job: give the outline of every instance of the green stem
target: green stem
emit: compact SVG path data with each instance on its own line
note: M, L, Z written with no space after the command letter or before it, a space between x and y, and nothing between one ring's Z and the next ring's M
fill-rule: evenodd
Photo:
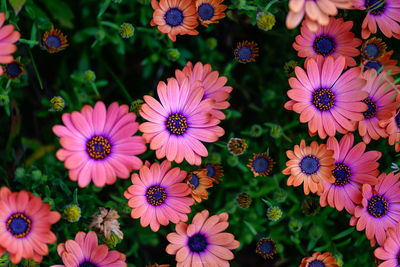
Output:
M38 70L34 59L30 48L28 48L28 50L32 63L36 75L41 89L43 90L43 86Z
M105 66L106 70L109 72L116 82L124 94L127 98L129 102L132 102L133 100L129 93L122 82L121 81L115 73L106 65Z
M26 44L33 45L37 45L40 43L37 41L33 40L21 39L23 38L19 39L19 42Z

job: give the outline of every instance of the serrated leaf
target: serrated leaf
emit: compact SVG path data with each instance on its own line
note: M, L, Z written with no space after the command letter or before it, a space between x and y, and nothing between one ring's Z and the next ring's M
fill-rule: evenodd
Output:
M9 0L9 2L14 11L16 16L19 14L17 13L19 13L26 2L26 0Z

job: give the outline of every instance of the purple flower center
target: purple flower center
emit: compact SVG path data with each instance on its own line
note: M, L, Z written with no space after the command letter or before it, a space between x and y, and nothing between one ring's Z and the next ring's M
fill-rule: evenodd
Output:
M374 217L379 218L385 215L388 211L388 206L389 206L387 201L383 196L377 195L373 195L368 201L368 205L367 207L368 213Z
M211 165L207 165L206 167L207 171L207 174L205 174L209 177L213 178L214 174L215 176L216 170L215 172L215 167Z
M171 8L165 13L164 18L165 21L169 26L174 27L178 26L182 24L184 18L183 13L180 9L176 8Z
M365 118L365 119L369 119L375 117L375 116L377 112L377 106L375 102L370 98L367 98L361 101L367 104L368 108L363 114Z
M15 213L10 216L6 222L6 227L9 232L15 237L18 238L22 238L29 234L30 230L31 232L31 227L32 223L31 221L25 214L21 213Z
M381 71L380 69L382 66L379 62L375 61L368 61L364 66L364 71L368 70L369 69L375 69L377 72L378 73L382 72Z
M164 188L158 185L154 185L154 186L149 187L145 195L149 204L153 206L158 206L164 203L164 202L166 198L166 192Z
M198 233L189 238L188 245L192 253L193 252L197 252L195 253L203 252L206 248L208 244L206 238L203 234Z
M334 184L337 186L342 186L346 185L349 181L351 176L350 168L344 164L342 163L337 163L335 164L335 168L332 172L333 175L336 180L335 180Z
M395 121L398 128L400 129L400 112L396 114L398 115L395 116Z
M302 172L308 175L315 174L318 170L320 166L318 158L312 155L304 156L300 163L299 166Z
M198 14L202 21L203 20L210 20L214 15L214 9L211 5L207 3L202 3L198 8Z
M318 110L323 111L327 111L331 109L335 104L335 96L331 90L330 88L322 88L315 90L312 95L312 103Z
M191 178L188 182L196 188L199 186L199 178L196 174L192 174L191 177Z
M49 47L57 49L61 47L62 42L59 36L51 35L46 38L46 43Z
M377 45L373 43L372 43L365 45L365 53L366 53L368 57L375 58L379 55L379 49Z
M253 160L252 166L255 172L259 173L263 173L267 171L269 171L268 170L270 166L269 160L263 156L259 156Z
M20 76L22 72L22 70L20 66L17 62L13 62L6 65L5 72L12 78L16 78Z
M325 265L322 261L318 260L312 260L314 261L310 262L308 266L311 267L325 267Z
M238 59L246 61L251 59L252 57L252 49L250 47L246 46L241 46L237 51Z
M80 266L78 267L97 267L97 265L89 261L86 261L86 260L78 265Z
M385 10L386 5L385 1L387 0L365 0L365 5L366 9L368 9L370 14L376 15L374 16L381 15Z
M331 54L335 51L335 44L334 39L326 35L319 35L314 41L313 47L315 52L318 54L320 54L325 57Z
M187 119L182 114L176 113L172 113L168 118L166 122L166 127L168 131L172 134L177 135L182 135L186 132L188 127L187 123Z
M88 142L87 140L86 148L87 152L92 159L96 160L100 160L105 158L110 154L111 150L111 145L108 139L102 136L93 136Z

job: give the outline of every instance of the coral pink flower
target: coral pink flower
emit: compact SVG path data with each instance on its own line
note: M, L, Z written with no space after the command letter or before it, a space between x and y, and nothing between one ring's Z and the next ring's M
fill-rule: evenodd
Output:
M400 173L395 175L392 171L391 173L387 175L383 172L378 178L379 180L377 185L373 186L365 183L362 187L362 199L361 204L355 207L354 214L350 221L350 225L355 226L358 231L364 230L365 228L367 238L370 240L371 246L375 245L377 240L379 245L383 246L385 239L385 231L390 227L395 227L398 223L400 219L400 201L399 197L400 193L400 181L399 183Z
M375 185L378 181L377 177L379 173L378 168L379 164L377 161L382 155L382 153L377 151L371 151L365 152L366 147L365 143L361 142L357 144L353 147L354 141L354 135L350 133L342 137L339 143L335 137L330 137L327 142L327 147L334 151L335 165L335 169L331 172L336 181L332 184L324 181L324 191L320 196L320 205L324 207L329 204L331 207L341 211L345 208L350 214L354 213L355 205L360 204L362 199L361 186L365 184Z
M384 129L379 125L379 121L390 118L394 114L396 107L394 96L396 93L395 89L384 79L387 75L384 71L378 76L374 70L365 72L364 76L368 82L366 84L362 90L368 92L368 96L362 100L369 108L363 114L364 119L358 122L358 127L359 133L365 143L368 144L372 139L376 140L381 137L385 138L388 136ZM387 79L391 79L391 77L387 77Z
M190 85L193 85L196 81L200 81L203 88L204 86L204 94L203 99L214 99L216 102L213 108L210 113L218 119L221 120L226 119L224 114L221 110L226 109L231 105L225 100L229 97L233 87L226 86L227 78L224 76L219 77L219 71L212 71L211 65L207 64L203 65L201 62L197 62L194 67L190 61L189 61L183 69L184 70L176 70L175 73L177 81L181 86L186 76L187 78L188 76Z
M130 216L135 219L140 218L140 222L143 228L150 224L150 228L155 232L159 230L160 225L168 225L169 221L176 223L189 220L186 214L191 212L190 206L194 204L194 200L190 197L191 191L189 186L182 181L186 178L187 173L181 170L177 167L171 169L171 163L165 159L161 164L155 163L150 166L148 162L139 169L139 174L134 173L131 178L132 184L123 194L128 200L128 205L133 208Z
M215 267L229 266L229 260L233 260L234 256L230 250L238 248L241 244L235 238L233 234L222 232L229 226L228 219L228 213L225 212L220 214L209 217L209 213L207 210L203 210L195 215L190 225L181 222L176 225L176 233L171 233L167 235L167 238L170 243L166 248L166 252L171 255L176 255L177 267L189 266L204 267L216 266Z
M1 12L0 13L0 63L5 64L10 63L15 60L14 59L12 55L17 49L17 47L13 44L16 42L20 39L20 33L14 30L15 29L14 25L4 25L5 19L5 13ZM3 71L1 67L0 70L0 77L3 73Z
M400 109L398 109L394 115L391 118L379 121L379 126L385 129L385 131L388 136L388 141L391 146L395 145L395 151L398 152L400 151Z
M374 253L375 257L384 261L378 266L381 267L396 267L400 265L399 253L400 249L400 224L398 224L394 227L390 227L386 232L386 239L383 245L382 245L376 249L375 249Z
M0 255L8 250L12 263L18 264L22 258L28 259L32 259L37 262L41 262L43 257L48 254L48 249L47 244L55 243L57 238L51 230L52 225L59 221L61 214L55 211L50 211L50 207L48 203L43 203L41 198L25 191L16 192L12 192L6 187L0 188Z
M326 252L322 254L320 253L322 252L314 252L311 257L307 257L303 258L301 262L300 267L339 267L339 265L335 264L335 259L330 252Z
M344 22L342 18L338 19L331 17L328 26L323 26L319 25L317 32L311 32L303 21L301 29L301 35L296 36L296 42L292 45L298 52L298 57L314 58L315 60L318 55L325 57L332 55L335 59L341 55L345 57L346 61L345 67L350 66L355 66L356 62L353 57L360 55L360 51L356 48L363 42L359 39L354 37L354 33L350 32L353 25L352 21Z
M391 75L394 75L400 73L400 68L398 65L397 67L398 62L397 60L391 59L391 57L394 52L393 50L390 51L385 53L385 54L381 59L373 60L365 60L362 62L363 70L364 72L370 69L375 69L378 73L383 65L383 71L387 71L391 70Z
M114 251L109 251L107 245L98 245L98 238L94 231L90 231L87 235L83 232L78 232L75 237L75 240L67 240L66 243L62 243L58 244L57 251L59 255L62 259L64 265L54 265L51 267L77 267L81 266L112 267L126 267L127 265L125 262L126 256L120 252Z
M57 151L56 155L59 160L64 161L64 165L69 171L70 180L77 181L80 187L86 187L92 179L94 184L99 187L109 184L115 183L117 176L124 179L128 178L131 171L139 169L143 163L136 155L142 154L146 149L145 140L140 136L132 136L138 130L138 124L136 121L136 115L132 113L128 113L129 109L127 105L120 106L116 103L111 104L107 111L103 102L99 101L95 105L94 109L86 104L80 112L74 111L70 114L64 112L62 119L65 125L57 125L53 127L53 131L60 139L61 149Z
M349 120L354 120L358 121L363 119L362 112L367 109L366 104L360 101L364 99L369 95L364 91L359 89L364 86L365 82L360 76L360 68L351 68L341 75L345 65L345 59L342 55L335 60L330 56L324 61L322 56L318 56L317 60L310 58L306 63L307 73L300 67L295 67L296 78L293 77L288 80L291 87L287 94L290 98L296 102L287 102L284 108L291 109L300 115L300 122L304 123L308 122L309 133L313 135L317 133L323 140L327 136L335 136L337 131L343 134L356 129L355 125Z
M220 120L214 118L210 112L216 101L212 99L203 100L204 91L203 87L200 87L200 82L196 82L191 86L187 77L179 85L176 79L170 78L167 85L161 81L158 85L157 90L161 103L149 95L144 96L145 103L139 112L141 116L150 122L144 122L139 126L139 130L143 132L143 136L150 145L150 149L155 150L157 158L160 159L166 156L169 161L175 161L180 164L184 158L189 164L201 165L201 157L209 156L206 147L199 141L210 142L216 142L218 138L224 134L224 130L218 126Z
M367 16L365 18L362 24L362 38L365 39L369 37L371 33L374 34L377 32L377 25L385 36L389 38L393 36L398 39L400 39L400 6L398 0L352 0L354 7L358 9L364 10L368 10Z

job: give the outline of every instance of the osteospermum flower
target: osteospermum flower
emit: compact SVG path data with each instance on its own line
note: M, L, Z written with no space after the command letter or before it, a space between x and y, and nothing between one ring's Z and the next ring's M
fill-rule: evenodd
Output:
M20 33L14 30L15 29L14 25L4 25L5 19L5 13L1 12L0 13L0 52L1 50L0 57L0 63L4 64L11 63L14 59L12 55L17 49L17 47L13 44L16 42L20 39ZM0 68L0 77L2 74L2 68Z
M379 73L382 71L389 72L387 71L391 70L391 75L394 75L400 73L400 67L398 66L397 65L398 61L390 58L394 51L392 50L388 52L380 59L376 60L366 60L362 63L363 69L364 72L370 69L374 69Z
M195 1L189 0L179 0L172 2L165 0L160 0L160 3L156 0L152 0L151 4L154 10L153 17L150 23L151 26L156 26L157 24L158 30L162 33L167 33L169 38L174 42L176 41L176 37L178 34L181 35L187 34L192 35L198 35L198 32L194 29L198 26L197 17L197 13L196 8Z
M305 24L305 20L302 24L301 33L302 34L297 36L293 46L298 52L298 57L315 58L319 55L324 57L331 56L335 59L340 56L344 56L346 60L345 67L350 66L355 66L356 62L353 57L359 56L360 52L357 47L361 45L362 41L354 36L354 34L350 31L353 26L353 22L351 21L344 22L342 18L336 19L331 17L328 25L324 26L319 25L316 32L311 32Z
M43 37L43 43L49 53L53 53L58 52L64 49L68 46L67 39L59 29L55 29L53 25L52 26L50 30L51 31L45 32L45 33Z
M204 26L208 27L209 24L215 23L219 23L219 19L224 18L225 16L224 10L225 11L227 7L226 5L222 5L223 0L196 0L195 2L199 19L201 24Z
M257 242L256 247L256 253L260 255L265 259L273 259L273 258L276 254L276 242L271 239L273 238L262 238Z
M42 202L41 198L25 191L16 192L12 192L6 187L0 188L0 255L7 251L13 264L18 264L22 258L35 260L37 262L41 262L43 257L48 254L48 249L47 244L55 243L57 239L56 235L51 230L51 226L60 220L61 214L55 211L50 211L50 205Z
M194 200L199 203L204 199L208 199L208 193L207 189L213 186L213 179L207 176L207 169L200 169L188 173L187 178L186 176L185 182L187 183L191 190L191 195Z
M361 142L353 146L354 142L354 135L350 133L342 137L339 143L335 137L330 137L327 142L327 147L334 151L335 167L332 172L335 182L333 183L324 182L324 191L320 196L320 205L324 207L328 205L340 211L344 208L351 214L353 214L355 206L362 201L361 186L364 184L376 185L378 181L376 177L377 177L379 173L378 169L379 163L377 162L382 155L382 153L378 151L365 151L366 147L365 143Z
M230 265L228 261L233 259L234 255L230 250L238 248L240 244L231 233L222 232L229 226L228 219L228 215L226 212L209 217L209 213L207 210L203 210L195 215L191 224L187 225L185 223L181 222L176 225L176 233L171 233L167 235L167 238L170 243L166 248L166 252L171 255L176 255L177 267L188 266L197 266L201 267L216 266L225 266Z
M186 65L182 70L176 70L175 73L176 79L181 86L186 77L188 77L190 85L193 86L196 82L200 81L200 86L204 87L204 92L203 99L211 99L215 100L215 104L210 112L213 116L220 120L225 119L225 114L221 110L227 109L230 105L228 101L226 101L232 91L232 87L226 86L227 78L224 76L219 76L219 71L212 71L212 68L210 64L203 65L201 62L197 62L194 67L189 60Z
M339 265L335 264L335 258L331 256L331 253L327 252L321 254L321 252L314 252L311 257L307 257L303 258L300 267L339 267Z
M327 136L334 136L337 131L343 134L356 129L354 124L349 120L359 121L363 119L362 111L366 111L367 106L360 101L368 97L368 93L359 89L366 83L360 76L360 68L352 68L341 74L345 66L345 59L342 55L336 59L330 56L325 60L320 56L315 60L310 58L306 64L307 73L300 67L295 67L296 78L290 78L289 82L291 89L286 94L293 100L285 104L286 109L291 109L300 114L300 122L304 123L308 122L309 133L313 135L317 133L322 139Z
M400 19L399 15L400 11L400 7L397 0L352 0L354 8L368 11L367 15L364 20L362 24L362 38L365 39L369 37L371 33L374 34L377 32L377 25L385 36L389 38L393 36L398 39L400 39L400 24L399 26Z
M247 149L248 146L245 141L246 141L245 139L237 138L231 138L228 143L227 146L230 153L235 156L243 154Z
M400 192L400 181L399 183L400 173L395 175L392 171L391 173L387 175L383 172L378 178L379 180L377 185L373 186L365 183L362 187L362 199L361 204L355 207L354 214L350 221L350 225L355 226L358 231L365 230L367 238L370 240L371 246L375 246L376 240L381 247L383 245L386 237L384 232L390 227L395 227L400 220L400 200L398 196Z
M236 48L234 52L235 57L240 63L244 63L255 62L255 57L258 56L258 50L257 43L253 42L244 41L238 43Z
M390 118L394 114L396 107L395 98L396 90L390 85L388 81L384 80L386 76L385 71L378 75L372 70L365 73L364 77L367 79L367 83L362 89L363 91L368 92L368 96L362 100L368 107L368 109L362 113L364 118L364 119L358 122L358 127L359 133L365 143L368 144L372 139L376 140L381 137L386 138L387 134L384 128L379 125L379 121ZM389 76L388 79L392 79Z
M18 61L13 61L13 62L6 64L3 66L2 67L3 72L10 80L14 80L20 78L23 73L23 69L22 64Z
M140 136L132 136L138 130L138 124L136 121L136 115L132 113L128 113L129 107L125 105L120 106L116 103L111 104L107 110L103 102L99 101L94 108L86 105L82 108L81 112L74 111L70 114L64 112L62 119L65 125L57 125L53 127L53 131L60 139L61 149L57 151L56 155L59 160L64 161L64 165L69 171L70 180L77 181L80 187L86 187L92 180L96 186L101 187L107 184L111 184L115 183L117 176L124 179L128 178L131 171L139 169L143 162L136 155L143 153L146 149L145 140Z
M126 267L126 256L118 251L110 251L106 245L98 245L98 239L96 234L92 231L88 232L90 233L78 232L75 237L75 240L68 240L64 243L58 244L57 251L62 260L65 265L54 265L51 267L92 267L90 266L106 267L110 266L115 267Z
M180 164L184 158L190 165L201 165L201 157L208 157L208 151L200 141L209 142L214 142L225 133L221 127L217 126L220 122L209 113L213 107L215 100L211 99L207 99L203 100L204 91L203 87L199 87L200 82L190 86L188 78L185 78L179 86L176 79L170 78L167 85L161 81L158 85L157 90L161 103L149 95L144 96L145 103L139 112L142 117L148 121L141 124L138 129L143 132L143 136L150 145L150 149L155 150L157 158L160 159L166 156L169 161L175 161Z
M379 266L384 267L395 267L400 265L399 250L400 252L400 224L398 224L394 227L390 227L386 232L386 239L383 245L375 249L374 253L375 257L381 260Z
M124 197L128 199L128 205L132 208L131 217L134 219L141 218L140 221L142 227L150 226L151 230L155 232L159 230L160 225L168 225L169 221L176 223L188 220L187 214L191 212L190 206L194 204L194 200L189 196L191 191L188 185L182 181L186 178L186 172L181 170L177 167L171 169L171 163L166 160L160 164L156 163L143 165L140 169L138 174L134 173L131 178L132 184L124 193Z
M334 168L333 150L328 150L325 144L318 145L317 141L313 141L310 146L306 146L305 141L301 140L300 146L295 144L293 151L289 150L286 153L289 159L286 163L287 168L282 171L283 174L290 175L287 181L287 185L291 186L292 185L296 187L303 183L304 192L307 196L311 190L312 194L317 192L322 193L324 189L323 179L331 184L335 181L332 175L332 171Z
M385 131L388 136L388 141L391 146L395 145L395 151L398 152L400 151L400 109L398 109L394 115L388 119L383 120L379 121L379 126L385 129Z
M250 161L248 165L247 165L251 170L253 173L254 177L261 176L267 176L270 172L272 170L273 166L275 163L270 156L265 153L266 152L259 154L257 154L253 153L253 157L248 161Z
M374 61L379 60L384 56L386 52L387 46L380 38L373 37L365 41L362 46L360 50L361 50L361 57L363 61L365 60L369 60Z
M201 167L207 169L207 173L206 175L211 178L213 178L214 182L218 183L221 179L222 180L223 173L223 169L220 163L214 164L208 163L206 164L205 164Z

